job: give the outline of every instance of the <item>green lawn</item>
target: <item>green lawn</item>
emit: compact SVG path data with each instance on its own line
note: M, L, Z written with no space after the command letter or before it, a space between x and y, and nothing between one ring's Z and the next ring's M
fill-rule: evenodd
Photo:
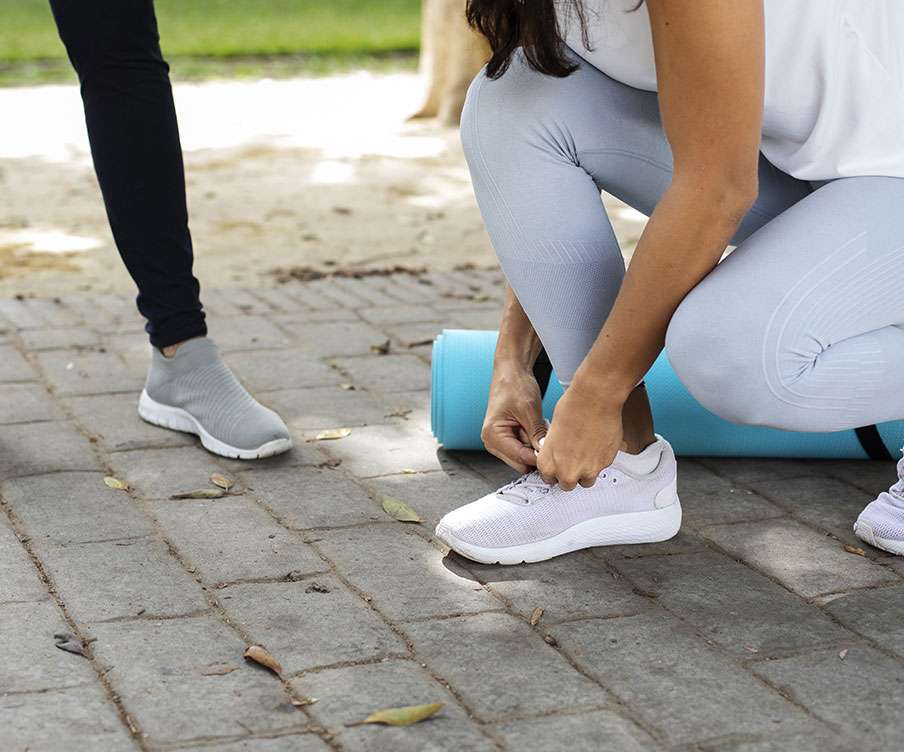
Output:
M174 76L216 75L216 71L246 73L274 67L278 72L287 67L316 72L408 56L408 65L419 46L421 0L155 0L164 55L173 62ZM41 80L70 75L63 64L66 54L57 36L47 0L0 0L2 19L0 26L0 84ZM292 56L281 62L281 56Z

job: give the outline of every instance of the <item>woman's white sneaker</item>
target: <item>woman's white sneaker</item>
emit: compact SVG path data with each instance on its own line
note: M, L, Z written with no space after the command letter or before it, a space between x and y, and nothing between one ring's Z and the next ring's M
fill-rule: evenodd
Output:
M893 554L904 555L904 455L897 465L898 480L887 492L883 492L862 511L854 525L855 534L869 544Z
M543 482L538 472L534 471L490 494L445 515L436 528L437 536L462 556L483 563L513 564L542 561L575 550L597 546L656 542L669 539L678 532L681 521L681 509L676 488L676 463L672 447L658 435L657 441L643 451L658 453L655 469L646 474L636 474L629 469L631 455L618 454L613 464L600 473L594 487L577 487L569 492Z

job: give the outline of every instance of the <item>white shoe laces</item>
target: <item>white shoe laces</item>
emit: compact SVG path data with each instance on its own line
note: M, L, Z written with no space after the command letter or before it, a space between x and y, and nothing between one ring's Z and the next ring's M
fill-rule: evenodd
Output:
M542 477L539 472L535 470L508 484L499 489L496 493L497 496L506 499L517 499L527 504L531 503L549 492L552 486L543 481Z

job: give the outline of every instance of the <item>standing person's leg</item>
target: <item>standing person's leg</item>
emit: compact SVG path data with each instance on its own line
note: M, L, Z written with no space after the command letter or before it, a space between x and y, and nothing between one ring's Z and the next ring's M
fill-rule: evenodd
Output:
M904 265L904 178L860 177L832 181L786 211L746 240L687 296L673 317L667 336L667 351L675 371L702 405L730 421L798 431L842 430L904 418L904 330L904 297L901 293ZM897 553L904 553L904 482L900 482L862 513L856 530L865 540ZM898 469L904 480L904 462Z
M188 224L182 154L167 64L161 55L153 0L50 0L59 32L80 80L92 155L117 247L139 289L138 308L148 320L147 328L153 348L151 366L139 406L140 416L156 425L197 434L206 448L224 456L251 459L283 452L292 447L288 430L277 414L256 402L241 386L221 358L215 342L209 339L199 298L199 285L192 272L193 253Z
M138 308L148 320L147 328L152 345L163 348L207 333L199 295L199 285L192 272L193 255L188 223L182 154L167 64L161 54L152 0L49 0L62 41L79 76L92 154L116 246L139 289Z

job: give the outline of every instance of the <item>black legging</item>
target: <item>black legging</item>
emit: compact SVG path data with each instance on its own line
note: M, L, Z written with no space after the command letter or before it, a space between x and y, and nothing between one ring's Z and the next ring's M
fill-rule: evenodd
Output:
M138 287L137 307L148 320L147 329L152 344L160 348L207 332L199 297L199 285L192 272L193 253L188 224L182 155L167 63L161 55L153 0L49 0L61 38L79 77L92 155L113 235L123 261Z

